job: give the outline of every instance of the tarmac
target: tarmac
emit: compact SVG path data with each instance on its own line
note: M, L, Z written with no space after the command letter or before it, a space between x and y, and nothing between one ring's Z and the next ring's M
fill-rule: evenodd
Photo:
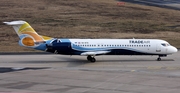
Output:
M50 54L38 53L0 53L0 93L179 93L180 89L180 52L175 53L166 57L162 57L162 61L156 61L157 56L106 56L104 55L96 57L97 63L92 63L87 61L85 56L70 56ZM180 10L180 0L118 0L120 1L129 2L139 4L154 6L172 9Z
M96 57L97 62L93 63L87 61L85 56L69 56L65 55L45 54L12 54L0 54L0 93L178 93L180 90L180 56L179 58L180 52L175 53L166 57L162 57L162 61L156 61L157 56L108 56L104 55Z

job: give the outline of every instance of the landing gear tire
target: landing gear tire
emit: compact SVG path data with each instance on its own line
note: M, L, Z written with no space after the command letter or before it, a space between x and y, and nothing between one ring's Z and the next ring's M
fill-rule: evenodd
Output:
M87 56L87 60L89 61L93 58L91 56Z
M158 56L157 61L161 61L161 58L159 57Z
M93 57L90 61L93 63L96 61L95 57L94 59Z
M87 60L93 63L97 61L96 60L95 58L91 56L87 56Z

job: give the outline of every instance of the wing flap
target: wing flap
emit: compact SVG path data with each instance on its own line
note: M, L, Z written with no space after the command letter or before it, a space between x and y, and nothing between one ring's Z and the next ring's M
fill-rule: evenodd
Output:
M89 56L101 55L111 52L109 51L92 51L90 52L85 52L81 53L82 56L86 56L91 55Z

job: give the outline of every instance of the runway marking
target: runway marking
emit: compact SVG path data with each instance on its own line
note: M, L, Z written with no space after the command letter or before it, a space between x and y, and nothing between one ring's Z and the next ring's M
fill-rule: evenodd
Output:
M151 67L147 67L147 69L161 69L163 67L159 66L149 66Z
M131 70L131 72L135 72L137 70Z
M165 69L172 70L176 70L180 69L180 67L168 67Z

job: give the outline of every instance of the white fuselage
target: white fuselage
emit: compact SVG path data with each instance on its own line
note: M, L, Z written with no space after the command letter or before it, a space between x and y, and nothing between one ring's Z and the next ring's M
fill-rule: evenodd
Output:
M171 54L178 51L177 50L177 49L169 44L167 41L156 39L60 39L61 42L71 42L72 44L72 49L79 51L93 51L104 50L121 49L128 50L142 53L153 54Z

